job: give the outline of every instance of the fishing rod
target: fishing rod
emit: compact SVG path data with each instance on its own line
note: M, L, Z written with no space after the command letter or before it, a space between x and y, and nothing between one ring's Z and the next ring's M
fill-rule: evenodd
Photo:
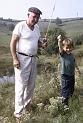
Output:
M54 0L54 4L51 16L48 24L47 31L46 30L45 38L47 38L48 33L50 26L52 19L53 14L55 10L55 2Z

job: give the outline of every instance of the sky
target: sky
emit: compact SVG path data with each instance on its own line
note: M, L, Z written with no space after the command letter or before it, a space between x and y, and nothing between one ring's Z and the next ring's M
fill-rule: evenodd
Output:
M35 7L39 8L42 12L41 18L44 19L56 19L57 17L62 18L70 18L79 17L83 17L83 0L0 0L0 17L3 17L5 19L10 19L8 18L12 19L21 20L25 20L27 17L28 8L31 7Z

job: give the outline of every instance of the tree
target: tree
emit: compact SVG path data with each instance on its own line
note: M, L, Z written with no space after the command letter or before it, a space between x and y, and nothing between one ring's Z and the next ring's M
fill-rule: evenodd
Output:
M55 21L56 25L58 25L62 24L62 20L61 19L57 17Z
M52 28L54 29L50 29L48 32L47 38L48 40L48 45L46 49L44 49L46 50L42 52L44 53L45 52L47 54L52 54L50 55L55 54L59 53L58 52L58 45L57 36L61 34L63 38L66 36L66 32L63 30L59 28Z
M9 31L13 31L13 30L15 26L15 25L11 23L11 24L8 25L9 29Z

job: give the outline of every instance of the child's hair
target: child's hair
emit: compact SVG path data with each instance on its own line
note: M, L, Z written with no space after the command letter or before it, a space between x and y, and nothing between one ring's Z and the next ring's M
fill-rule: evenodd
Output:
M74 48L74 44L71 38L67 38L63 40L63 46L66 45L70 47Z

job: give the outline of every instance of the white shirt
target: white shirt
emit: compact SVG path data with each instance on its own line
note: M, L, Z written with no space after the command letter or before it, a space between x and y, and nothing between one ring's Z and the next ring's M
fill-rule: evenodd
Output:
M26 21L21 21L23 22L19 22L15 27L13 31L13 34L15 34L19 36L20 38L18 43L17 41L16 50L19 52L24 53L29 55L33 55L37 54L38 45L38 41L40 36L40 33L39 28L37 24L34 26L34 30L32 31L28 26L26 23Z

